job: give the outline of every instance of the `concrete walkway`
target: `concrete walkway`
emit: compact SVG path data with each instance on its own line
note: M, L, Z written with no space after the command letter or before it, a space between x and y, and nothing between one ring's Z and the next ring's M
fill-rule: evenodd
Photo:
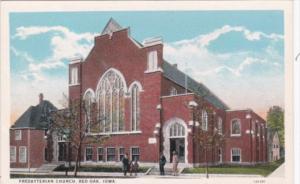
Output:
M78 176L91 177L96 177L121 178L128 178L132 179L139 178L145 178L170 179L174 178L179 179L201 179L206 178L206 174L180 174L177 176L167 175L163 176L157 175L145 175L145 173L138 173L137 176L128 176L130 175L125 176L121 173L103 172L78 172L77 174ZM209 178L224 177L263 177L259 175L253 175L233 174L209 174ZM44 173L35 173L13 172L10 174L18 174L23 175L21 174L28 175L44 175L46 174ZM48 173L45 175L58 175L62 176L65 175L65 172L50 172L52 173ZM74 175L73 171L68 173L69 177Z
M285 163L284 163L280 166L267 177L284 177L285 175Z

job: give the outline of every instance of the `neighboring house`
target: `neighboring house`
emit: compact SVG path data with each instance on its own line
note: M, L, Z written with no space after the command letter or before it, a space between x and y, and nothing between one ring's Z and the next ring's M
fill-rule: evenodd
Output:
M277 131L269 130L268 133L269 134L268 137L269 152L269 156L268 157L270 158L268 158L270 162L279 160L281 157L280 147L280 143L279 136Z
M43 99L43 94L39 94L39 105L29 107L16 121L10 128L10 165L12 169L27 169L33 170L39 167L44 163L48 161L54 161L55 159L48 160L49 156L48 155L49 153L47 144L47 140L45 137L47 130L49 122L48 118L51 112L56 110L56 107L52 103L48 101Z
M148 163L157 164L160 152L163 152L170 163L173 150L178 152L180 162L190 166L205 163L203 151L198 143L193 139L194 129L200 128L204 131L208 131L210 122L216 122L216 127L220 134L224 135L225 141L222 145L215 147L208 156L209 163L214 164L224 163L237 164L255 164L267 161L267 130L265 120L249 109L243 110L232 110L215 95L203 84L198 82L179 70L175 64L171 64L163 58L163 43L161 38L153 38L147 39L140 43L131 37L129 28L123 28L114 20L110 19L101 34L95 37L94 46L85 60L75 59L69 63L69 98L73 100L82 98L90 104L94 101L97 105L99 115L106 118L101 122L104 128L88 133L92 135L114 135L103 144L94 143L83 147L81 161L100 163L104 162L113 164L120 161L126 152L130 159L137 159L142 163Z

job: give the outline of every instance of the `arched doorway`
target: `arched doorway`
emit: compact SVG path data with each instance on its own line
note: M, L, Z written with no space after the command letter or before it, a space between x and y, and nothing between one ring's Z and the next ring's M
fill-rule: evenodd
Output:
M163 144L164 148L164 154L168 162L172 162L172 152L174 151L178 152L179 162L183 163L187 163L187 148L188 144L187 137L187 128L186 124L182 119L178 118L173 118L165 122L163 129L164 140Z

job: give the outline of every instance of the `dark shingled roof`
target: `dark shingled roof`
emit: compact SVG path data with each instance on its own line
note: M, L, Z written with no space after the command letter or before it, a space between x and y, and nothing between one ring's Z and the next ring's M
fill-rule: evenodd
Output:
M46 100L43 100L41 103L35 106L30 106L17 120L11 128L28 128L43 129L47 128L47 124L48 124L47 118L50 116L50 112L57 109L52 103Z
M166 61L164 61L162 66L164 74L165 77L175 82L181 86L185 87L185 81L187 78L187 89L202 97L217 107L222 109L227 110L230 108L216 96L205 86L202 84L196 81L176 68Z

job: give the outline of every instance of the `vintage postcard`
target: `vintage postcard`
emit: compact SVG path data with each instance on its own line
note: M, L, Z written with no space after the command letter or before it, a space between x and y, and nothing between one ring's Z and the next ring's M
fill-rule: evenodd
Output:
M1 106L1 150L1 183L150 183L154 182L225 183L293 183L293 98L292 1L249 1L135 2L78 2L5 2L1 5L1 96L6 96Z

